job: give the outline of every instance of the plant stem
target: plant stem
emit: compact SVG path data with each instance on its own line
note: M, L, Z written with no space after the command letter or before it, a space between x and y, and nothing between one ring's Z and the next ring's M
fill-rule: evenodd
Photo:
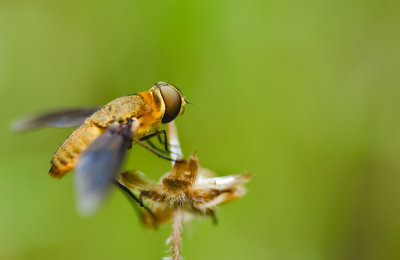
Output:
M178 132L175 123L174 125L174 121L168 123L167 127L168 131L168 140L170 152L170 158L174 159L175 160L183 158L182 150L181 149L179 140L178 136ZM172 162L172 165L174 165L174 162Z
M180 255L181 247L181 221L182 217L181 212L181 207L176 207L173 214L172 231L171 238L172 236L172 244L173 260L180 260L181 258L181 253Z
M172 234L171 232L172 248L173 260L181 260L181 230L182 214L182 210L178 205L174 210L173 214L172 225ZM183 156L179 141L178 134L176 126L173 121L167 125L168 129L168 139L170 150L170 157L175 160L182 158ZM174 162L171 163L174 165Z

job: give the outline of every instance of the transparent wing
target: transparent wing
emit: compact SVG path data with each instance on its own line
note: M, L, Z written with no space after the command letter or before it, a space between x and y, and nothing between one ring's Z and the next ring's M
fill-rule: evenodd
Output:
M89 215L97 210L113 183L113 179L119 171L127 149L130 145L133 132L132 123L117 125L111 125L106 132L93 141L87 149L83 152L79 158L75 168L75 175L78 211L85 215Z
M45 113L38 115L20 119L12 123L11 127L13 131L23 131L34 130L43 127L47 126L49 127L66 128L80 125L89 117L100 108L96 107L86 107L84 108L78 108L68 109L51 112Z

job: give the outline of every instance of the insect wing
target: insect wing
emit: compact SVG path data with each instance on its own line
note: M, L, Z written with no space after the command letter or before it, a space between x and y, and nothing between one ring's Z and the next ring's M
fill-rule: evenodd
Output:
M107 194L113 182L113 179L117 174L120 169L125 154L127 149L130 144L132 136L132 132L130 124L116 126L114 125L109 127L107 131L92 142L90 146L83 152L79 158L75 169L76 173L75 175L78 210L85 215L89 215L96 211Z
M46 126L60 128L66 128L80 125L89 117L99 109L98 107L88 107L84 108L78 108L62 110L51 112L40 114L42 115L33 116L18 120L13 123L11 127L13 131L23 131L34 130Z

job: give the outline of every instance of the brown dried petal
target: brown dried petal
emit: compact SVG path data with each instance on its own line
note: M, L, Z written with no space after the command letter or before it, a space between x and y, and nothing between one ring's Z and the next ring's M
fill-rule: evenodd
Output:
M124 172L117 176L116 179L125 186L129 188L130 189L141 192L142 191L152 189L155 185L153 182L146 178L146 176L142 173L138 171L134 170L130 170L125 172Z

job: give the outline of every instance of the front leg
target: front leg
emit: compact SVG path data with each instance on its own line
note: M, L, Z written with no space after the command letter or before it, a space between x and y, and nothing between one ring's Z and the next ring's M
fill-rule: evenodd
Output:
M171 161L175 162L176 160L173 159L161 154L162 153L157 152L157 150L153 149L154 148L148 146L141 141L141 139L133 139L134 142L137 143L149 151L153 153L159 157L165 159L169 161Z
M170 153L170 151L168 147L167 136L167 134L165 130L161 130L151 134L147 135L139 139L140 141L144 141L157 136L159 142L163 144L166 153ZM150 146L157 150L159 148L157 148L151 143L150 142ZM164 140L161 139L161 136L163 135Z

